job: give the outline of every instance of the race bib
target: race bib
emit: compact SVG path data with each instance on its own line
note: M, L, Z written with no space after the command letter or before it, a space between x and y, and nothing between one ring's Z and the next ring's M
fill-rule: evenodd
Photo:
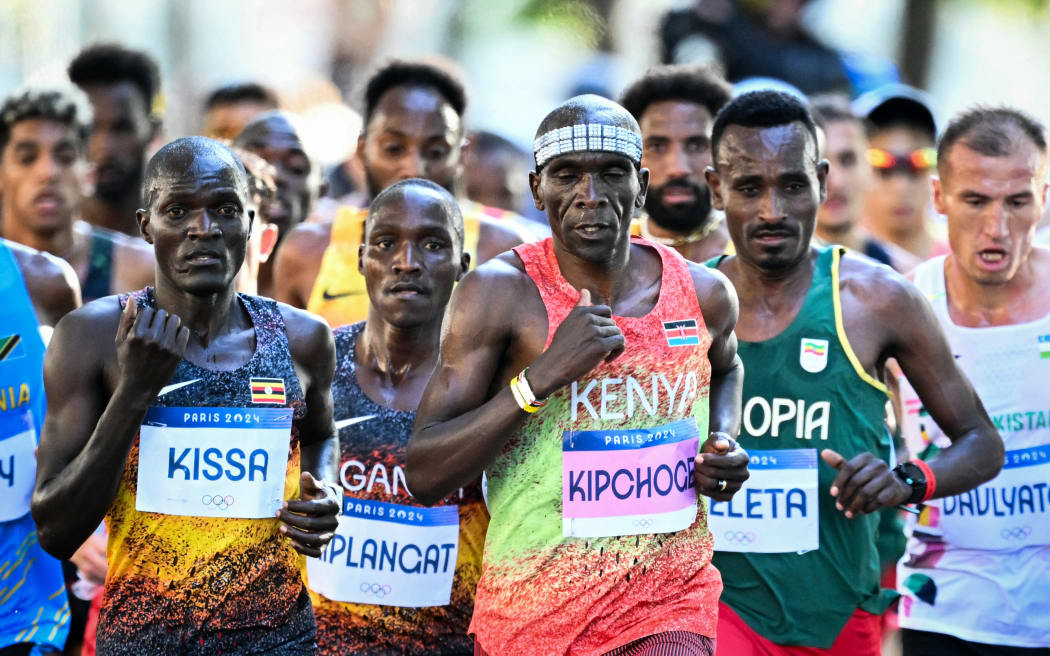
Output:
M0 428L0 522L18 519L30 511L30 501L36 476L36 436L32 414L27 410L21 416L5 419Z
M750 450L749 478L729 502L710 502L708 514L708 526L714 536L714 550L732 552L777 553L810 551L819 548L817 479L817 449Z
M140 431L139 462L136 507L139 511L188 516L239 518L273 518L283 502L293 410L288 408L160 407L150 407Z
M1050 545L1050 444L1018 450L1007 451L1004 465L998 476L975 489L959 495L944 498L928 505L918 523L941 529L944 540L957 547L987 550L1010 549L1033 545Z
M311 589L332 600L366 604L406 607L442 606L449 604L458 554L459 516L457 505L426 508L344 497L344 511L334 538L325 548L321 558L307 558L307 572Z
M611 431L565 431L563 437L563 537L597 537L674 532L688 528L697 516L697 500L693 472L699 445L699 434L695 420L691 418L654 428Z

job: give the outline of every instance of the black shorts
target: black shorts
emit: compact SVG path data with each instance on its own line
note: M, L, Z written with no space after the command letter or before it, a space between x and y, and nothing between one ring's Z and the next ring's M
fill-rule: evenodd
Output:
M902 629L903 656L1050 656L1050 647L1030 648L986 644L966 641L956 637L945 634L908 629Z

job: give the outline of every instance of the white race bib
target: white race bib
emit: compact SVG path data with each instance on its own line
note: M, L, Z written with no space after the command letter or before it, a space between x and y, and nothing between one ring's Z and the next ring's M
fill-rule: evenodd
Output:
M140 432L139 462L136 509L140 511L187 516L242 518L273 518L283 502L293 410L288 408L162 407L153 406L147 413Z
M732 552L777 553L810 551L819 548L819 539L817 454L816 449L785 449L779 450L750 451L749 478L729 502L710 502L707 525L714 536L714 550Z
M1000 474L990 481L969 492L937 500L930 504L929 512L939 514L939 521L931 516L926 521L931 527L940 529L945 540L956 547L988 550L1009 549L1034 545L1050 545L1050 444L1023 449L1008 451Z
M30 501L34 485L36 472L36 436L32 414L27 409L21 417L5 420L0 433L0 522L18 519L30 511Z
M443 606L449 604L458 554L459 516L457 505L426 508L344 497L344 511L334 538L326 547L321 558L307 558L307 571L311 589L329 599L355 603L407 607Z

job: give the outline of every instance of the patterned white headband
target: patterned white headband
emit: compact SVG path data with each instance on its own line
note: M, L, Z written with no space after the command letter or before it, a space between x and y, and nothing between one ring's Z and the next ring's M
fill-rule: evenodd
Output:
M593 152L598 151L618 153L628 157L635 165L640 167L642 150L642 140L639 134L631 130L616 126L591 123L573 125L552 130L535 139L534 144L534 153L537 169L543 166L553 158L563 154L578 152Z

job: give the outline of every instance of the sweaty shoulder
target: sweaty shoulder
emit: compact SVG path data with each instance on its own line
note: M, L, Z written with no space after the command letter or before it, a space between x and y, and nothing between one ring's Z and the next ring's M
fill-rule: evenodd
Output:
M11 251L22 272L26 287L41 325L55 326L62 317L79 306L81 302L79 282L74 270L66 261L58 257L5 240L4 243Z
M709 268L703 264L686 261L696 290L699 305L709 332L713 336L733 330L737 322L739 311L738 297L733 286L727 277L715 268Z
M542 308L542 303L535 285L527 274L519 257L513 251L507 251L482 264L467 274L456 287L450 305L446 323L450 320L458 326L466 322L475 323L479 329L500 326L510 326L515 321L514 316L523 307L528 308L532 299Z
M117 294L97 299L65 315L58 323L49 345L49 350L59 350L64 353L79 353L82 357L91 354L91 359L99 361L115 353L115 340L122 312Z
M843 316L849 325L865 321L875 321L893 332L893 328L915 303L926 303L924 297L914 285L902 275L888 266L862 256L846 252L841 257L839 271L839 285Z
M318 315L282 302L276 302L285 324L289 343L293 356L298 360L308 357L318 349L324 349L325 342L331 339L332 331L326 322Z

